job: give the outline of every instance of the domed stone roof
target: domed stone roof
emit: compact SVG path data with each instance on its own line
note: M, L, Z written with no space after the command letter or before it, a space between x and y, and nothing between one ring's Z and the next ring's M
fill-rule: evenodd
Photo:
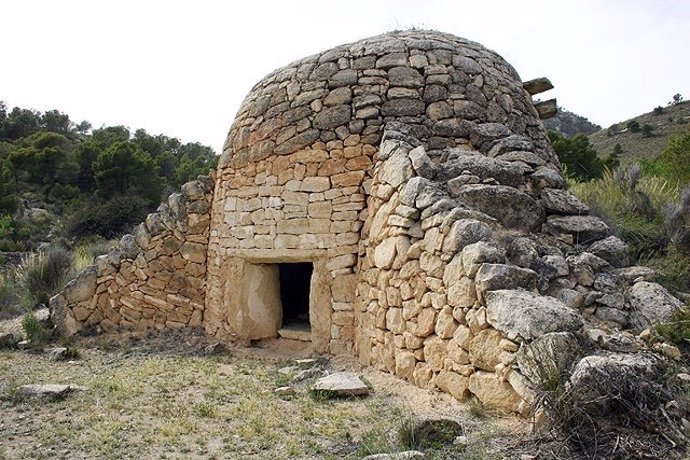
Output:
M550 148L544 140L536 111L515 70L497 54L477 43L442 32L412 30L393 32L343 45L294 62L271 73L254 86L241 106L227 138L220 163L221 170L233 160L235 167L273 155L289 154L320 141L324 143L358 133L363 143L379 147L381 127L390 121L401 121L411 126L415 135L431 149L457 146L474 140L485 141L511 134L526 135L537 142L538 152L549 162L554 161Z

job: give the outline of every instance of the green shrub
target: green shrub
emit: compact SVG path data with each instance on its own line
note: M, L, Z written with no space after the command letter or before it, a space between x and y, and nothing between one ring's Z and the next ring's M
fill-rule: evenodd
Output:
M665 250L668 240L664 223L664 211L678 198L678 189L675 183L660 177L642 177L640 167L633 167L628 169L620 168L614 172L606 171L601 179L585 183L570 183L570 190L590 207L592 213L604 219L622 239L630 245L632 254L635 258L648 257Z
M122 234L129 230L131 226L144 220L151 209L150 204L142 198L137 196L117 196L103 204L94 204L75 210L67 219L65 226L65 234L71 237L82 238L96 235L105 238L112 238Z
M658 333L672 342L677 345L684 346L690 346L690 307L686 306L686 307L675 312L669 322L660 324L655 327Z
M22 327L27 338L33 348L40 348L47 343L51 336L51 332L42 321L37 318L32 312L27 312L22 320Z
M63 249L54 249L46 253L30 254L17 270L17 279L21 289L23 304L29 311L42 305L47 306L49 299L63 288L68 274L72 266L73 258L71 253Z

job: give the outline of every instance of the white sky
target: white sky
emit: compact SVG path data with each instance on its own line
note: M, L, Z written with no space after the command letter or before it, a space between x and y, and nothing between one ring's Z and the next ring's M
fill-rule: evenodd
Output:
M557 97L560 105L605 127L667 103L676 92L690 98L690 0L533 1L453 0L244 1L198 0L192 1L0 0L0 22L3 37L0 48L0 98L9 106L66 112L75 121L88 120L95 126L119 124L213 146L218 153L240 103L253 84L274 69L301 57L387 31L412 27L436 29L477 41L504 56L525 80L542 76L550 77L556 88L540 97Z

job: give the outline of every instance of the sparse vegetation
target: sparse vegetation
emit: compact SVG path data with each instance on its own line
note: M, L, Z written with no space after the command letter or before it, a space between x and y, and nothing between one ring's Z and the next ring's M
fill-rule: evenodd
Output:
M35 316L34 312L27 312L22 319L22 328L32 348L39 349L43 347L47 343L51 336L51 332L45 324Z
M49 299L63 288L72 266L73 256L69 251L58 248L54 248L47 252L30 254L16 271L18 285L21 290L22 302L26 309L30 311L40 306L47 306Z

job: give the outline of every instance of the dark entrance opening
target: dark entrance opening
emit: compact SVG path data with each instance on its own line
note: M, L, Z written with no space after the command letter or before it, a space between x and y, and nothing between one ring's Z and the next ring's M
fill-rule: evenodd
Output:
M279 270L280 292L282 307L282 327L291 329L310 330L309 307L309 302L311 278L313 270L313 265L309 262L303 263L283 263L279 264Z

